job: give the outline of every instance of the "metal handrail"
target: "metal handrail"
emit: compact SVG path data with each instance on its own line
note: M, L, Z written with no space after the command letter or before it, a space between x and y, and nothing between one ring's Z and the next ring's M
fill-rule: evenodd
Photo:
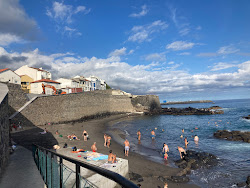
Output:
M35 144L32 145L42 150L45 150L46 152L50 152L52 155L60 157L60 161L62 162L62 159L66 160L75 164L76 164L76 184L76 188L79 188L79 177L77 174L80 174L80 166L86 168L99 174L105 177L114 181L120 185L125 188L138 188L138 186L124 177L119 174L109 170L99 167L95 165L84 162L79 160L73 159L64 155L60 154L57 153L53 151L37 145Z

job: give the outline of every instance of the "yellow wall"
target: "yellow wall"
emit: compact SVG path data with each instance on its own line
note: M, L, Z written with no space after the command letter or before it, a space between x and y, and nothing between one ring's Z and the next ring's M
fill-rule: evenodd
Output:
M21 78L21 86L24 91L28 93L30 92L30 83L34 81L32 78L26 75L22 75ZM26 84L22 83L25 82L26 82Z

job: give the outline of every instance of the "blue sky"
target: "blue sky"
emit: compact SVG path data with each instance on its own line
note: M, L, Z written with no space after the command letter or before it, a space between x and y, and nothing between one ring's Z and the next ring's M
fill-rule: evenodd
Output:
M239 1L233 0L210 1L184 0L175 1L161 0L153 1L133 0L122 1L112 0L66 0L62 1L40 0L33 1L25 0L0 0L0 68L10 68L14 70L25 64L32 66L41 67L52 72L53 80L63 76L68 78L78 75L88 76L95 75L106 80L109 85L135 94L158 94L161 100L227 99L236 98L249 98L250 88L250 10L250 2L246 0Z

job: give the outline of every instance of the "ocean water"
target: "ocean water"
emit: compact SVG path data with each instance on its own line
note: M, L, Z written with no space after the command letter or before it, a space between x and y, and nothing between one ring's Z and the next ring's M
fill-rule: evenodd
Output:
M238 100L222 100L214 101L215 104L210 103L188 104L168 105L162 107L178 107L182 108L187 107L203 108L217 105L223 108L225 114L209 115L175 116L169 115L164 115L144 116L138 117L125 121L117 123L114 127L125 131L131 144L131 150L146 156L150 159L169 166L174 166L174 160L180 159L177 146L181 146L184 147L184 139L186 136L189 142L188 149L192 149L198 151L203 151L208 152L217 156L219 161L218 165L209 169L201 169L193 171L189 177L191 178L191 183L195 183L204 188L217 187L225 188L234 187L236 183L246 181L246 177L250 174L250 143L223 140L214 138L213 133L218 130L231 130L250 131L250 120L246 120L241 117L250 115L250 99L242 99ZM161 153L163 143L167 143L170 149L168 162L164 162ZM138 129L141 131L142 135L141 143L138 143L136 134ZM156 132L156 140L152 142L150 132L153 128ZM193 140L193 135L198 135L200 139L198 145L195 144ZM180 132L184 128L184 133ZM183 139L179 136L183 134ZM199 128L196 131L195 127Z

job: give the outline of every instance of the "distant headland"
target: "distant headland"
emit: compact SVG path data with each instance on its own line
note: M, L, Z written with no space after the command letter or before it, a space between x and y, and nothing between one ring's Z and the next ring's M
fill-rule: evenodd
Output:
M176 104L184 104L199 103L213 103L213 101L209 100L199 100L195 101L179 101L167 102L161 103L161 105L165 105Z

